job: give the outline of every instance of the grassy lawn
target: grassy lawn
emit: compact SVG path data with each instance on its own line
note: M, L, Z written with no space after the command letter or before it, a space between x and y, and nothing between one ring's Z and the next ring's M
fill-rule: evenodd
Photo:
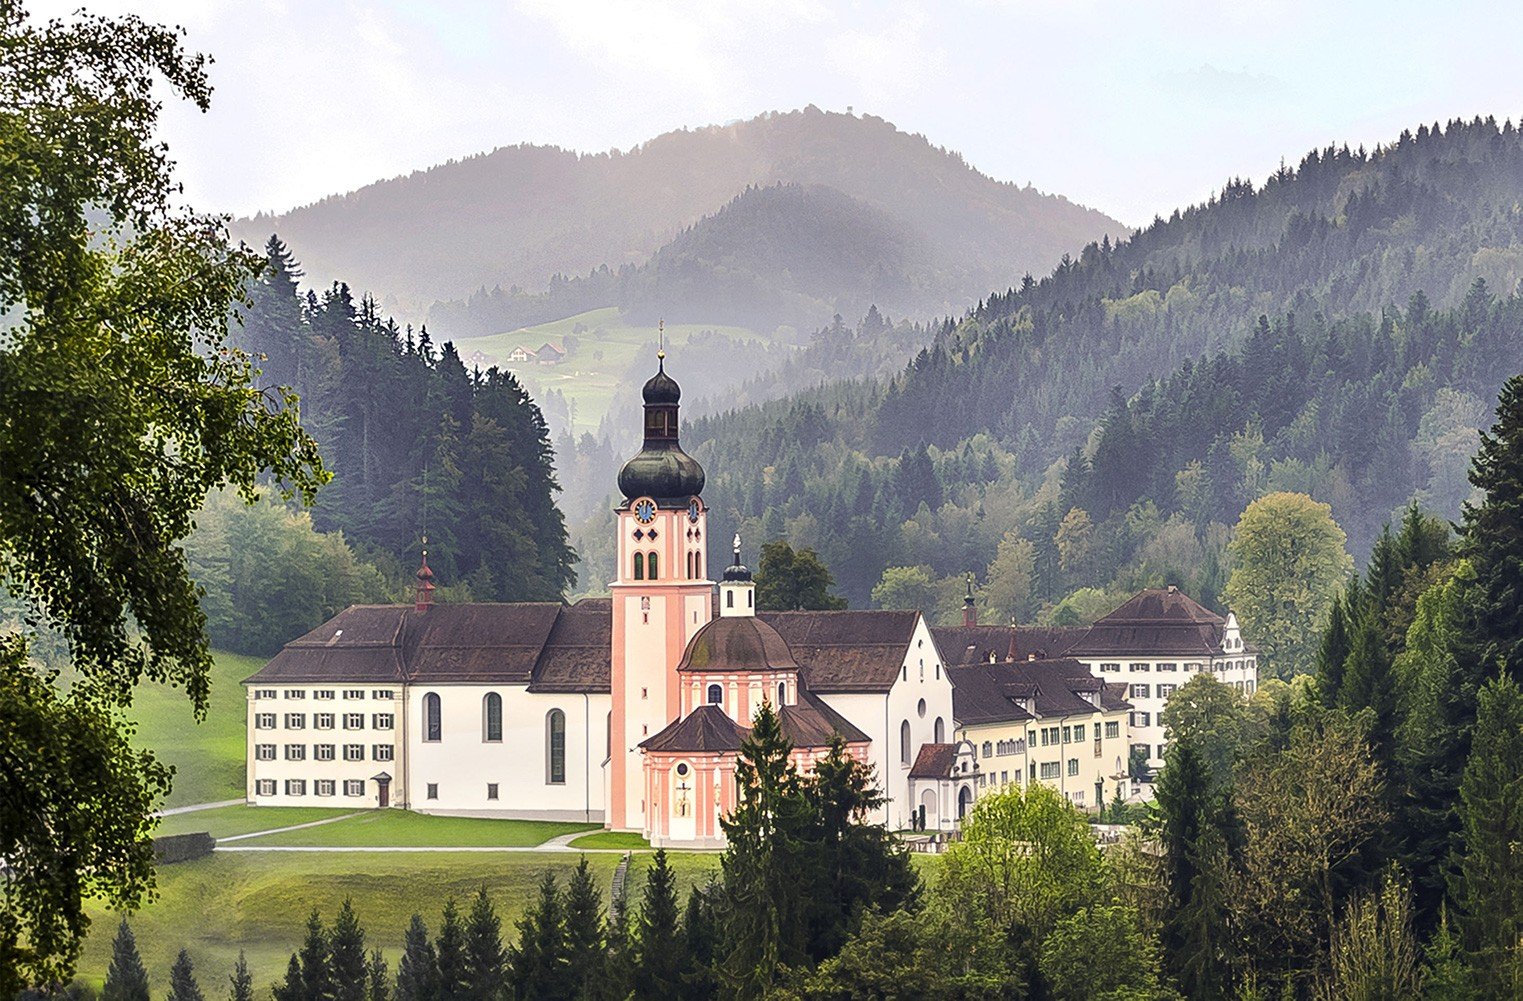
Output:
M520 344L533 352L547 341L563 347L568 334L576 341L573 349L559 365L515 364L511 368L536 399L550 389L561 391L574 408L573 432L596 431L613 398L613 394L633 362L644 353L654 363L657 327L626 325L617 308L609 307L530 327L462 341L457 344L464 356L479 351L491 362L507 369L506 356ZM744 340L769 340L771 336L742 328L709 324L668 324L665 331L668 346L684 345L694 336L709 330Z
M581 857L570 854L426 854L218 853L207 859L164 867L158 873L158 897L129 919L149 974L152 996L161 998L168 985L168 970L179 948L189 949L200 985L209 999L225 997L228 976L241 948L247 953L258 997L266 997L269 985L283 975L289 954L300 945L306 916L315 906L329 922L345 898L351 898L367 934L367 948L382 948L394 975L405 928L412 913L420 913L434 933L444 901L452 895L464 903L485 884L503 922L504 940L516 935L514 924L534 898L538 883L548 869L563 883ZM118 916L99 908L92 910L93 925L80 966L80 977L100 985L108 964ZM681 893L718 871L718 854L672 854ZM586 855L606 898L619 855ZM649 855L636 855L629 890L636 900Z
M260 831L349 815L353 810L317 807L261 807L238 805L163 817L156 832L159 836L205 831L218 838Z
M176 767L173 789L164 806L171 807L243 797L245 790L245 751L246 703L241 681L264 665L265 659L214 651L210 702L206 719L198 725L184 692L149 682L138 689L130 717L138 724L134 744L153 750L159 759Z
M597 824L432 816L398 810L372 810L330 824L239 842L251 846L415 847L533 847L559 835L600 829ZM245 808L256 814L267 812L265 808ZM334 815L342 815L342 811L330 811Z
M649 850L649 844L641 835L631 832L598 831L575 839L569 843L572 848L593 849Z

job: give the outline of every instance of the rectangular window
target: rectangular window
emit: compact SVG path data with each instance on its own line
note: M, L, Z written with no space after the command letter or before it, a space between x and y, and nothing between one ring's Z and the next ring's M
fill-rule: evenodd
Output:
M257 744L255 750L256 760L263 761L271 761L276 760L276 745L272 744Z
M344 690L343 697L347 700L362 700L366 697L364 690L356 689L354 690Z
M1034 762L1029 764L1029 777L1031 780L1035 780L1037 776L1037 766Z
M364 728L364 713L346 713L344 716L344 728L348 730L360 729Z
M1134 662L1129 664L1130 670L1134 672L1147 672L1151 670L1150 664L1145 662Z
M1086 738L1086 726L1083 724L1074 725L1073 732L1075 742L1083 742Z
M1058 762L1044 762L1040 764L1040 778L1045 780L1052 779L1060 778L1060 766Z
M1085 805L1085 795L1082 790L1074 791L1073 798L1074 805L1081 807Z
M1100 663L1100 671L1107 673L1118 673L1121 669L1121 665L1118 663Z
M306 714L302 713L287 713L285 719L285 726L289 729L304 729L306 725Z
M394 690L376 690L372 692L372 698L379 700L390 700L394 699Z
M261 713L255 715L255 725L256 729L272 729L276 727L276 714L272 713Z
M364 761L364 744L346 744L344 747L344 761Z
M378 713L372 715L372 728L380 730L390 730L394 728L394 715L389 713Z
M1137 725L1141 727L1146 727L1152 725L1151 720L1151 713L1147 712L1137 712L1135 715L1137 719Z
M313 694L315 700L333 700L336 694L334 690L315 690Z
M394 745L384 744L377 744L372 747L373 760L378 761L393 761Z
M1134 744L1130 746L1132 751L1140 751L1142 756L1145 758L1151 758L1151 745L1147 744Z
M306 746L303 744L286 744L284 751L285 760L290 761L303 761L306 757Z
M272 796L276 794L276 781L273 779L261 779L256 782L256 795L263 796Z
M426 798L430 800L438 800L438 783L428 783L426 786Z
M498 784L494 783L489 783L487 786L487 800L498 800Z
M1157 686L1157 693L1159 698L1167 699L1170 696L1177 690L1178 686L1173 684L1161 684Z
M256 689L254 692L254 699L273 699L277 697L277 691L274 689Z
M1163 672L1178 672L1178 667L1177 663L1172 663L1167 662L1158 664L1158 671Z
M1165 756L1167 747L1167 742L1161 742L1157 748L1157 754L1159 758L1163 758Z
M334 780L316 780L314 783L314 793L318 796L334 796L336 784Z
M314 726L318 729L327 729L332 730L335 726L335 714L329 713L318 713L314 715Z
M1067 762L1067 775L1071 777L1079 775L1079 759L1075 758L1070 758Z
M1197 672L1201 670L1203 665L1199 663L1193 663L1187 662L1184 666L1184 670L1186 673Z
M1149 698L1151 695L1151 686L1148 684L1132 684L1130 690L1130 698Z
M1038 741L1037 738L1037 734L1035 730L1030 730L1028 733L1028 746L1037 746Z
M298 779L288 779L285 783L285 794L288 796L304 796L306 793L306 781Z
M1105 722L1104 729L1105 738L1110 739L1114 739L1119 737L1119 722Z
M286 689L283 696L287 699L306 699L306 694L305 690L293 689Z
M363 780L346 780L344 784L344 792L346 796L363 796L365 791L365 784Z
M314 759L318 761L331 761L335 760L336 747L332 744L318 744L314 746Z
M1064 726L1062 729L1062 742L1066 744L1071 742L1073 738L1072 730L1072 726Z

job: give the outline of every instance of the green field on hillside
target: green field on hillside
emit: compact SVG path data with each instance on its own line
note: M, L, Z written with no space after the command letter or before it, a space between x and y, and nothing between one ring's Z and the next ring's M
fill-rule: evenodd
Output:
M239 805L172 815L162 818L155 832L156 836L163 836L206 831L216 839L348 816L356 811L352 809L317 807L258 807Z
M245 794L245 754L246 700L241 681L264 665L264 658L243 656L216 651L213 660L210 701L206 719L198 724L184 692L151 682L138 687L130 717L138 725L134 743L153 750L159 759L176 767L173 790L164 805L170 807L238 798Z
M533 847L559 835L599 830L601 825L584 823L532 821L426 815L396 809L363 811L335 822L238 842L250 846L391 847ZM245 811L255 815L266 812L270 808L244 807ZM330 811L337 816L343 816L345 811Z
M548 869L563 883L581 857L570 853L485 854L481 853L219 853L207 859L160 868L158 898L129 919L149 974L152 996L161 998L167 988L169 968L180 947L189 950L201 988L212 1000L226 996L227 978L241 948L246 951L258 997L267 996L269 985L284 974L288 957L301 943L306 917L315 906L329 923L344 899L351 898L367 935L367 948L382 948L394 974L404 931L412 913L420 913L434 934L445 899L453 896L465 904L485 884L502 920L505 940L515 935L514 923L533 900L539 881ZM118 915L97 907L90 912L94 922L79 969L81 978L100 985L108 963ZM718 871L718 854L672 854L681 893ZM594 854L586 856L606 899L619 854ZM649 854L635 855L629 890L637 900Z
M617 308L609 307L517 330L461 341L457 345L469 369L473 353L480 352L492 364L511 369L537 400L551 389L563 394L572 408L573 432L596 431L621 381L637 358L647 357L653 367L658 336L657 327L626 324ZM770 341L770 335L738 327L709 324L670 324L665 327L668 348L685 344L694 336L709 331L743 340ZM551 367L531 363L508 363L507 356L517 346L536 352L546 341L563 348L569 335L574 345L562 362Z

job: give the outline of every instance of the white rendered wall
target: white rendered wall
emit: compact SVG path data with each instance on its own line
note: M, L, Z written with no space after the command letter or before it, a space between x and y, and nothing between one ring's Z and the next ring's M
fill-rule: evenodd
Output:
M390 805L396 805L405 790L400 764L402 687L367 684L332 682L319 685L247 685L246 800L255 805L359 808L378 806L378 784L372 778L381 773L391 774ZM286 747L295 743L305 748L305 760L286 760ZM345 744L363 746L362 760L344 761ZM260 745L275 745L275 760L260 761L255 749ZM374 715L387 713L393 717L393 729L376 729ZM334 760L317 761L317 745L334 745ZM345 794L345 781L364 781L364 793L358 796ZM330 779L335 783L333 796L317 795L317 781ZM287 713L303 713L306 726L295 729L287 726ZM363 714L363 725L356 729L345 728L345 714ZM256 727L257 715L275 713L275 728ZM315 718L321 713L335 716L332 729L318 729ZM305 781L305 794L294 795L288 793L288 779ZM392 748L392 760L377 760L376 745ZM275 794L260 794L260 780L274 780ZM315 699L318 691L333 691L334 699ZM275 690L277 698L257 698L258 692ZM391 699L375 699L376 691L392 691ZM362 692L362 699L344 697L349 689ZM304 698L288 698L286 692L303 692Z

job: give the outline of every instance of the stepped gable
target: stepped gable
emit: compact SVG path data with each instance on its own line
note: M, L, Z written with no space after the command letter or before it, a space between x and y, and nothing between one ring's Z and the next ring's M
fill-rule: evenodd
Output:
M898 678L921 613L913 611L873 610L760 612L755 617L775 628L802 669L805 687L816 693L887 692ZM934 649L927 656L936 656Z
M754 616L716 617L695 632L677 668L678 672L737 672L798 671L800 667L783 638L771 624Z
M1087 631L1087 627L1017 626L1014 631L1015 651L1011 650L1012 632L1011 626L977 625L936 627L931 630L948 664L966 664L988 661L992 654L996 660L1023 659L1033 656L1040 658L1058 658L1066 656L1069 650Z
M1220 653L1225 622L1223 617L1203 607L1173 586L1167 588L1143 590L1114 611L1098 620L1068 651L1069 656L1091 658L1114 656L1206 656Z
M639 746L646 751L717 754L738 752L750 729L742 727L717 706L703 705L696 708L685 717L675 721L656 734L642 742Z
M909 778L928 779L945 779L951 775L956 756L956 745L948 743L922 745L909 773Z
M608 692L610 687L611 607L607 599L589 599L569 607L555 602L435 604L421 610L413 605L354 605L288 645L246 681L252 683L393 682L527 685L536 692Z

